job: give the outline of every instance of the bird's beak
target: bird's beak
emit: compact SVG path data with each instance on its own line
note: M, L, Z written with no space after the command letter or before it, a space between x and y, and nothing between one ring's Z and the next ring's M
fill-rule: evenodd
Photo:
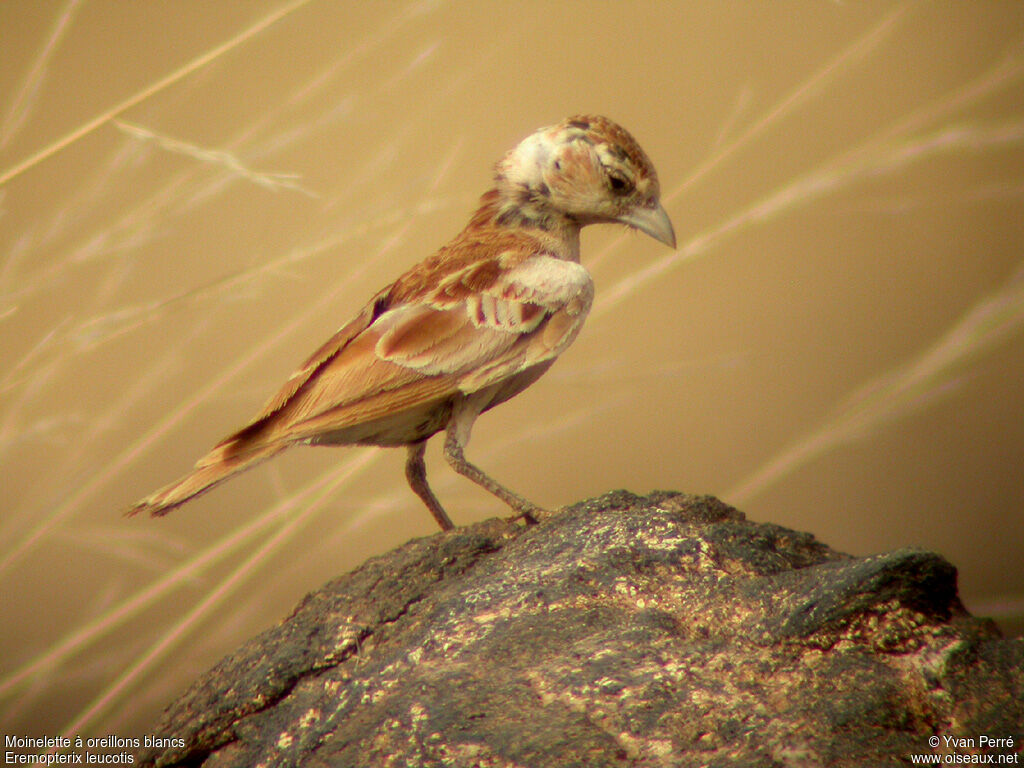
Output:
M618 221L633 227L672 248L676 248L676 239L673 226L664 208L659 204L652 208L646 207L638 207L620 217Z

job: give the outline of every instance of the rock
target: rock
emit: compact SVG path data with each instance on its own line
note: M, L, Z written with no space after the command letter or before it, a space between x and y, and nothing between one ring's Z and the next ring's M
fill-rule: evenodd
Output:
M179 739L180 746L140 754L143 765L268 766L744 766L905 766L911 754L932 753L928 737L940 736L939 752L1015 755L1024 734L1024 640L1003 640L992 622L968 616L957 597L955 568L937 554L909 549L860 559L837 553L806 534L753 522L715 498L660 492L643 497L620 491L572 506L527 529L495 519L410 542L311 593L282 624L261 634L212 669L166 712L154 735ZM1014 745L991 749L977 741L981 736L1011 738ZM954 751L942 737L970 738Z

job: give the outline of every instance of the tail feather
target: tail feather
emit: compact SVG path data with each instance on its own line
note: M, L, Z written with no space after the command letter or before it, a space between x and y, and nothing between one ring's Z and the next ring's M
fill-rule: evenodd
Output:
M136 503L125 512L126 517L148 512L152 516L162 516L184 503L204 493L233 476L254 466L284 450L287 445L275 444L260 446L240 453L236 441L229 439L217 446L197 462L193 471Z

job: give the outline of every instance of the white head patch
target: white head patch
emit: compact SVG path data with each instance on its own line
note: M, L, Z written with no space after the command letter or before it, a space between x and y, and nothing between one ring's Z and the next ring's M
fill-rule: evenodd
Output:
M505 170L507 178L514 183L524 184L529 187L537 187L544 179L544 172L555 150L555 144L552 140L549 129L544 129L531 135L522 141L509 155L505 164Z

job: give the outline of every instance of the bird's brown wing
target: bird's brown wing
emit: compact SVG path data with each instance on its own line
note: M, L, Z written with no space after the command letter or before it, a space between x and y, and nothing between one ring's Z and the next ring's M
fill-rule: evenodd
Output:
M385 309L390 285L373 297L356 317L340 329L314 352L289 378L285 385L267 401L252 423L256 424L280 411L310 380L315 378L319 370L329 363L351 342L367 329Z
M559 355L572 341L588 312L593 292L590 277L581 265L542 254L518 258L506 253L496 257L490 285L480 286L481 263L472 264L448 275L434 289L374 316L373 303L315 354L270 402L252 425L228 439L244 450L245 444L303 440L434 402L459 393L471 393Z

